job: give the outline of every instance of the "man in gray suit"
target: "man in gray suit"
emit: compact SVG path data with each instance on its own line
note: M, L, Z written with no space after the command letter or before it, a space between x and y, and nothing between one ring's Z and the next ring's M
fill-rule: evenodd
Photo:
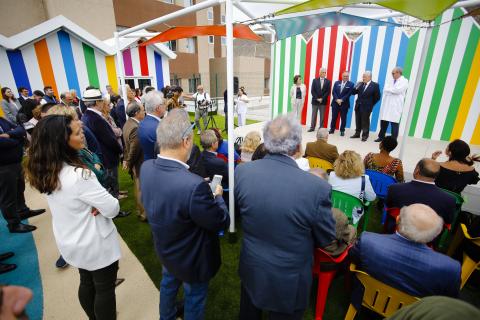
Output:
M264 159L239 165L235 171L235 200L242 220L243 238L239 267L239 274L242 282L240 312L240 319L256 320L262 318L262 311L269 311L269 319L301 319L307 306L312 279L311 271L314 248L318 247L333 251L338 247L335 238L335 222L332 215L331 204L331 188L327 182L299 168L292 156L300 151L302 133L300 124L296 120L281 116L266 124L263 135L265 146L269 153Z

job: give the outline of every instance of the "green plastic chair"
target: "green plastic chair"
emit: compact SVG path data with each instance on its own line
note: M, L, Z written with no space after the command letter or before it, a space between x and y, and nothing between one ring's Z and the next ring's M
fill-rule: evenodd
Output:
M332 190L332 207L340 210L345 213L349 220L349 223L356 227L357 227L358 223L353 225L353 220L352 213L354 208L363 207L364 213L364 218L363 231L365 231L368 224L369 212L369 203L362 203L362 201L355 197L349 194L340 191Z
M454 197L456 202L456 210L455 210L451 225L450 224L450 229L445 228L443 232L439 241L438 246L441 250L445 249L446 245L450 238L451 234L451 233L455 228L456 221L460 212L462 208L462 206L465 201L461 194L456 193L446 189L441 189L445 192L450 195Z

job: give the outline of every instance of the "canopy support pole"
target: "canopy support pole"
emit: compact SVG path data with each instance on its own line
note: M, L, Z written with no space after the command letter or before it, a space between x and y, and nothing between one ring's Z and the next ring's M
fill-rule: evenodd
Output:
M120 80L119 87L121 91L122 98L124 102L125 106L125 113L127 109L127 96L125 83L125 74L123 64L123 56L121 51L120 48L119 33L118 32L114 32L114 36L116 53L117 62L119 73Z

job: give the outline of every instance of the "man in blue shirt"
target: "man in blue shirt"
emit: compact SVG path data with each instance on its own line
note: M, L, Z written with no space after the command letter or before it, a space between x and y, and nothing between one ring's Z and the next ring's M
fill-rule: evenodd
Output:
M146 94L144 99L145 103L145 109L146 115L143 121L139 124L138 135L143 153L144 161L155 158L156 156L156 139L157 141L156 132L157 128L161 120L164 116L166 112L165 100L162 93L158 91L151 91Z

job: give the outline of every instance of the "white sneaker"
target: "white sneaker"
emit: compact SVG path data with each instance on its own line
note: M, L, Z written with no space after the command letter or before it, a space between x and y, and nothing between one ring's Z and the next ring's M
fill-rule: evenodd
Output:
M197 130L197 134L201 134L201 131L199 130Z

